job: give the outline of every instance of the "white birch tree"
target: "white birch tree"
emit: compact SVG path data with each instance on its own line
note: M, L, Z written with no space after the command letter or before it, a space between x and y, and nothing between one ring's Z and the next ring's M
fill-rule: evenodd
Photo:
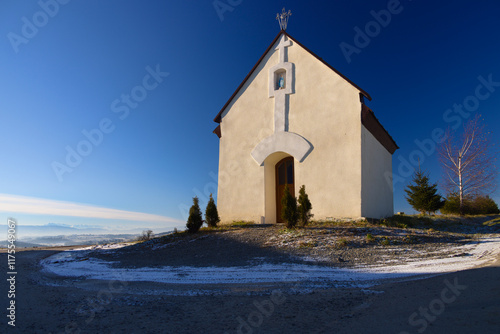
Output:
M460 213L463 214L463 210L464 198L491 194L495 189L498 170L495 164L497 154L489 132L485 128L479 114L473 118L465 123L461 135L448 129L446 140L439 146L438 151L440 161L444 176L443 185L448 193L454 193L458 195L460 202Z

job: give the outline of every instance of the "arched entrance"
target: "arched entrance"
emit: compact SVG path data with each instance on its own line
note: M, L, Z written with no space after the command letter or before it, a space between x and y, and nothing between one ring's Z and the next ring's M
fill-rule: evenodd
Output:
M294 157L288 157L283 159L277 163L275 168L276 192L276 220L278 223L282 223L281 214L282 209L281 200L283 196L286 184L288 186L291 194L295 197L294 184Z

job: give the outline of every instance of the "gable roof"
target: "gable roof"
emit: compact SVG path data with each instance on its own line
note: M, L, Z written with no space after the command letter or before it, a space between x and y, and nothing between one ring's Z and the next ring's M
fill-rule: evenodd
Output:
M399 148L395 141L389 134L376 117L372 110L363 103L361 113L361 119L362 123L365 127L386 149L391 155Z
M285 31L282 30L275 38L255 65L239 86L226 103L222 108L215 118L214 122L220 123L222 114L235 97L252 75L257 68L261 62L281 36L284 35L300 46L317 59L341 77L348 82L358 90L359 90L362 95L371 101L372 99L369 94L354 83L337 70L330 65L325 61L299 42L297 41Z

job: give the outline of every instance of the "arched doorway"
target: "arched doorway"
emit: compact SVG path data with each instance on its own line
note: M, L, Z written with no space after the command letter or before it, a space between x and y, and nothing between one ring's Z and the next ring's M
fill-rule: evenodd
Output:
M276 221L279 223L283 223L281 217L281 213L282 209L281 200L283 196L286 184L288 186L291 194L294 196L294 157L288 157L283 159L277 163L275 168L276 190Z

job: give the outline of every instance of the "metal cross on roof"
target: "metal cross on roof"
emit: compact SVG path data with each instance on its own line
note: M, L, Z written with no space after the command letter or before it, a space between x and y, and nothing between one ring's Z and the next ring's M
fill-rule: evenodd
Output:
M292 14L291 10L290 9L287 13L284 7L282 13L278 13L276 18L279 22L281 30L286 31L289 18Z

